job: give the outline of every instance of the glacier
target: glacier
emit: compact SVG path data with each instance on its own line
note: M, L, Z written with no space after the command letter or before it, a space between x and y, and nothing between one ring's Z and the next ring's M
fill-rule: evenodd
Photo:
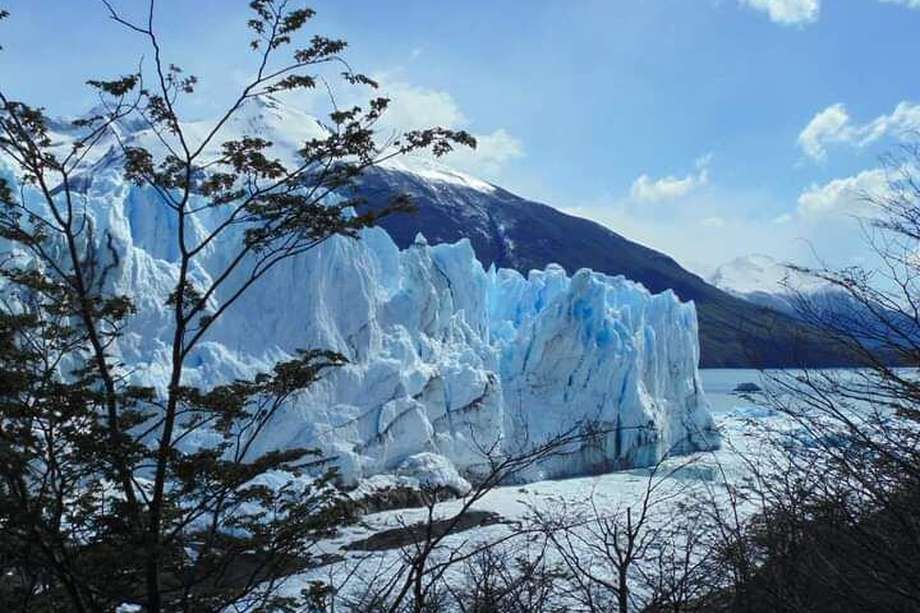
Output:
M270 371L275 362L294 357L298 349L321 348L339 352L349 360L288 404L262 434L254 452L294 447L317 447L336 464L345 483L355 485L375 475L395 475L463 491L484 466L486 449L509 456L573 428L591 426L600 434L570 445L517 478L529 481L653 464L665 455L717 447L719 442L698 373L699 349L695 307L668 291L654 295L635 282L582 269L570 275L557 265L523 275L511 269L484 269L467 240L430 246L422 235L402 251L381 228L363 230L359 238L333 237L312 251L278 265L216 323L189 357L183 383L209 386ZM108 290L131 297L137 308L115 350L135 384L167 389L173 316L166 305L177 274L174 220L147 189L126 182L110 155L95 166L83 194L99 251L109 258ZM231 256L233 245L212 243L191 273L204 284ZM410 160L427 181L458 180L462 175ZM205 212L190 230L204 234L211 222ZM269 128L278 131L291 120L278 116ZM207 435L189 439L188 445L209 445ZM13 183L15 178L0 162L0 172ZM271 107L257 110L264 115L279 111ZM227 295L217 292L214 309Z
M513 270L482 269L468 241L431 246L420 236L410 248L401 252L383 230L366 230L359 241L339 237L276 273L236 311L218 324L199 361L209 380L244 375L302 347L326 347L344 354L351 363L326 377L301 398L265 433L260 449L318 444L335 461L350 482L378 473L406 474L423 479L444 475L437 483L463 485L452 472L474 476L487 448L513 454L586 422L606 432L602 440L570 447L521 478L531 480L574 475L653 463L666 454L712 447L715 437L699 377L696 320L693 304L683 304L670 292L654 295L628 280L581 270L571 277L554 265L525 277Z

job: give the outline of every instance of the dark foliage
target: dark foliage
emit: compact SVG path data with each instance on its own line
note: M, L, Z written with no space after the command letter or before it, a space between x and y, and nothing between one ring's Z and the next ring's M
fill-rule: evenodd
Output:
M375 82L351 69L342 56L346 42L303 33L315 14L281 0L252 0L249 44L256 72L206 135L188 135L179 112L181 98L194 94L199 78L166 61L155 25L157 10L151 0L141 21L133 21L102 0L110 20L143 38L150 48L150 66L117 78L89 80L102 110L73 124L79 135L70 144L59 145L44 110L0 93L0 152L13 167L16 184L0 180L0 236L10 245L2 255L3 290L0 324L0 609L11 611L108 611L123 603L136 603L148 610L218 611L231 606L288 611L323 591L318 585L302 598L280 597L276 591L281 577L319 561L311 552L312 542L332 530L348 511L338 500L333 477L313 450L298 449L255 454L251 449L265 426L291 399L345 359L323 350L307 350L256 378L203 389L183 381L184 362L215 322L277 264L310 250L333 235L354 236L386 215L412 208L405 196L395 196L375 212L352 217L345 210L361 203L352 186L362 172L389 157L427 148L435 155L475 143L467 133L435 128L407 133L384 144L377 143L374 127L388 106L387 98L373 97L366 106L331 110L325 135L303 143L293 165L276 159L272 144L257 133L226 141L222 129L251 100L273 93L313 88L330 69L345 86L374 90ZM99 237L80 190L93 175L103 142L114 143L127 179L154 195L150 204L174 218L177 271L168 304L173 316L168 386L161 391L129 385L130 374L117 358L119 340L134 311L131 297L114 294L107 279L122 264L108 234ZM235 241L236 254L204 286L189 272L214 241ZM122 140L116 126L124 121L141 122L155 139L156 150ZM281 470L296 478L309 469L312 478L270 488L263 476ZM189 231L198 216L221 220L202 235ZM203 448L185 443L204 430L215 443ZM333 192L343 197L334 205L327 200Z

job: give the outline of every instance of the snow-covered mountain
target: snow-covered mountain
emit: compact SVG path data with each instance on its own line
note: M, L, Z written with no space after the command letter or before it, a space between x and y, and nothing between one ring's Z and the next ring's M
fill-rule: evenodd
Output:
M621 275L640 283L653 292L674 291L681 300L695 302L699 321L702 365L709 367L798 366L805 362L815 365L837 365L839 353L827 350L826 344L802 342L808 336L795 319L725 292L684 269L669 256L636 243L593 221L568 215L549 206L522 198L500 187L434 162L414 156L391 161L367 173L363 178L364 194L372 207L389 202L394 193L410 193L419 210L414 214L389 216L381 223L400 248L408 248L421 231L433 245L468 238L482 264L514 269L523 274L558 262L570 275L584 267L610 275ZM318 120L270 97L256 99L227 126L229 134L267 134L276 145L282 157L292 158L301 142L324 133ZM139 141L147 148L158 149L161 143L137 122L127 122L119 126L122 139ZM183 126L192 139L212 126L210 121L198 121ZM57 122L57 138L64 144L70 138L68 122Z
M769 256L761 254L752 254L738 257L718 267L710 278L710 283L725 292L750 302L792 315L796 313L795 296L816 296L832 294L833 290L827 282L791 269L786 265Z
M811 341L799 320L723 291L683 268L669 256L631 241L608 228L590 220L569 215L546 205L523 198L499 187L434 164L423 165L416 159L375 169L363 178L364 192L371 205L385 203L394 192L410 193L419 208L415 214L390 216L381 223L401 249L410 246L420 231L434 244L468 238L482 264L511 268L526 275L531 269L542 269L551 263L558 263L571 274L584 266L609 275L623 275L654 292L673 290L681 300L695 302L699 319L701 362L705 367L777 367L840 364L839 352L828 351L827 343Z
M863 347L872 348L880 358L896 363L904 359L895 348L915 346L920 335L914 318L905 313L881 303L869 304L823 279L796 271L766 255L750 255L737 258L719 267L711 278L712 284L741 299L782 312L820 329L830 328L845 333L847 337L858 341Z
M483 462L482 451L496 443L505 452L542 441L579 423L593 423L608 432L601 439L568 448L564 457L542 464L528 479L570 475L652 463L668 452L708 448L718 444L698 374L699 349L696 310L669 291L654 294L626 279L580 269L570 276L557 265L523 275L511 269L482 268L469 240L432 246L420 235L402 250L383 229L371 229L358 240L337 238L273 269L213 327L189 359L184 381L205 386L257 374L304 347L338 350L351 360L289 405L266 431L261 448L319 446L352 482L377 473L392 472L462 488L463 478ZM89 215L112 291L132 296L138 309L116 350L138 384L166 388L172 320L166 304L176 276L175 220L150 190L124 181L116 147L93 160L80 185ZM270 100L248 106L245 113L228 126L226 138L256 133L291 153L300 141L321 129L316 121ZM398 172L437 190L450 186L490 193L494 186L421 160L406 160L381 172ZM233 245L216 242L209 246L192 274L204 284L228 261ZM119 138L156 147L155 138L140 126L124 124ZM190 206L203 209L189 233L201 236L218 222L198 199ZM214 309L235 290L233 277L215 296ZM209 124L187 124L192 139ZM69 127L61 122L56 138L66 143ZM14 175L0 165L0 173L17 188ZM475 216L482 212L464 208L458 215ZM189 442L206 446L207 436Z

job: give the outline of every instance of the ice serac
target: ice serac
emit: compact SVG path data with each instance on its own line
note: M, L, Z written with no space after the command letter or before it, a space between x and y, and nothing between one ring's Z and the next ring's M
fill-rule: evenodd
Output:
M581 270L569 277L558 265L524 275L508 269L483 269L468 241L430 246L422 235L402 251L382 229L369 229L359 239L333 238L310 252L275 267L218 321L187 361L184 382L206 386L261 373L302 348L326 348L345 354L350 364L332 372L284 408L260 439L260 450L316 445L337 463L349 483L382 473L462 490L482 466L484 451L515 453L575 428L591 428L598 436L563 448L563 454L539 465L521 478L534 479L580 474L653 463L664 454L718 446L698 372L699 351L695 308L669 292L654 295L627 279ZM116 350L138 383L166 390L172 318L166 305L177 273L174 223L150 191L125 183L116 165L101 161L85 186L85 201L108 273L108 289L131 296L138 308ZM231 259L239 236L211 244L192 274L202 286ZM232 279L215 295L212 309L218 308L235 287ZM204 232L215 222L203 216L189 232ZM276 108L255 109L271 120ZM188 444L207 445L208 437L202 435Z
M377 473L395 473L462 489L462 478L477 474L485 450L514 454L587 423L602 433L597 440L569 447L522 478L533 479L572 475L654 463L662 454L710 447L715 439L697 372L698 354L695 309L669 293L652 295L635 283L582 270L570 278L558 266L531 273L527 279L512 270L483 270L468 241L431 246L420 236L410 248L400 251L383 230L364 231L361 240L335 239L308 256L280 267L217 327L194 361L191 375L205 383L251 374L302 347L326 347L343 353L351 363L327 377L285 410L266 432L261 449L317 445L333 458L351 483ZM166 372L160 364L151 364L147 372Z
M550 266L545 272L532 271L527 279L507 269L492 274L495 334L503 356L500 368L511 439L549 440L560 428L569 428L575 419L600 431L600 437L550 461L540 476L558 476L653 464L666 453L679 453L711 447L716 441L698 375L697 322L693 305L681 303L671 291L654 296L635 283L582 269L569 279L561 268Z
M421 235L407 250L399 250L384 230L366 230L359 241L337 237L308 255L280 267L221 321L193 361L190 376L204 383L250 374L299 348L322 347L342 352L351 364L333 372L284 410L261 439L261 449L317 445L336 462L350 483L378 473L391 473L459 488L482 467L485 451L515 454L564 432L590 425L602 434L592 440L565 447L560 454L520 477L534 479L574 475L653 463L664 454L711 447L716 441L699 378L696 318L693 305L679 302L671 292L654 295L630 281L582 270L570 277L555 265L525 277L511 270L483 270L468 241L430 246ZM162 365L151 363L145 372L165 372Z

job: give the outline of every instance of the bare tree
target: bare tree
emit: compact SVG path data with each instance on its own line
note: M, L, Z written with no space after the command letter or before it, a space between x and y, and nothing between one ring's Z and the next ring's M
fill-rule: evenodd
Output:
M444 503L455 494L442 487L422 487L422 520L411 524L399 517L399 528L372 537L355 548L372 550L377 542L382 550L400 549L398 558L386 564L370 555L356 562L370 569L360 577L350 572L348 580L364 584L347 588L340 584L342 602L351 610L395 613L404 611L465 610L469 603L459 596L465 592L452 575L488 570L487 563L507 553L503 548L517 546L518 542L535 535L537 531L518 523L505 522L495 514L478 510L476 505L497 487L513 482L535 466L557 457L566 450L598 435L596 428L577 425L544 441L516 445L513 452L507 452L500 437L488 444L479 444L482 463L471 472L472 488L451 503L452 509L444 516ZM554 571L544 570L540 560L516 558L520 573L508 572L500 577L490 573L489 577L505 585L501 606L509 606L534 599L548 602L555 594L549 593ZM457 537L460 532L499 523L503 528L495 538L472 537L468 539ZM485 596L480 592L476 592L481 601Z
M721 599L737 611L807 610L812 611L867 610L916 610L920 605L920 528L915 511L920 500L920 416L916 368L920 362L920 314L918 310L920 270L920 188L917 181L920 147L907 145L897 154L884 159L889 179L884 191L862 194L868 215L862 221L863 236L871 254L866 265L838 269L828 266L793 269L823 281L828 289L817 294L790 287L799 316L833 344L860 361L862 368L847 370L803 369L795 372L765 372L765 393L756 400L776 410L783 418L782 426L764 430L773 453L747 461L750 478L744 486L746 496L757 503L758 513L733 534L724 561L736 579Z
M699 565L699 525L694 522L680 522L681 504L691 501L686 487L673 477L696 461L692 456L668 468L666 455L648 470L643 490L637 499L608 508L599 503L596 493L584 500L562 500L552 509L533 508L531 520L568 569L572 600L588 611L622 611L639 610L653 602L682 602L690 590L691 577ZM636 594L636 584L643 585L647 594Z
M567 573L561 564L547 560L548 549L545 541L528 538L514 540L503 546L489 547L464 563L461 572L462 578L457 586L446 585L456 609L463 613L525 613L535 611L554 613L569 610L565 597Z

